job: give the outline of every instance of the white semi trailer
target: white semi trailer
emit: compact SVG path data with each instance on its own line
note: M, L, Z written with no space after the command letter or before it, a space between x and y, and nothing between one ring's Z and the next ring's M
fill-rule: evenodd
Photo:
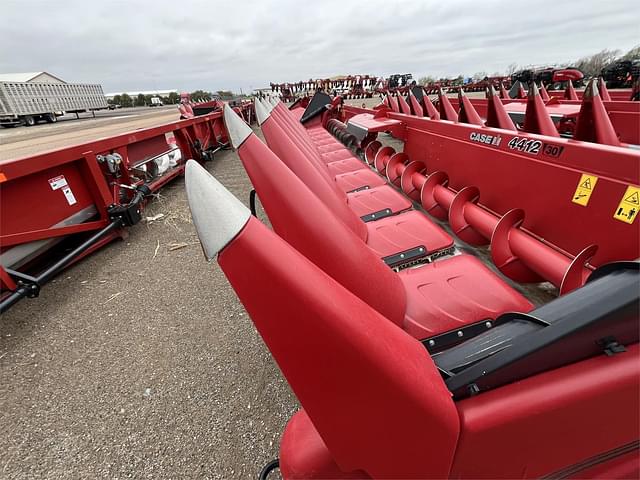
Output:
M31 126L42 120L51 123L57 122L57 117L67 113L78 113L103 109L108 107L101 85L87 84L52 83L10 82L0 82L0 125L5 127L21 125Z

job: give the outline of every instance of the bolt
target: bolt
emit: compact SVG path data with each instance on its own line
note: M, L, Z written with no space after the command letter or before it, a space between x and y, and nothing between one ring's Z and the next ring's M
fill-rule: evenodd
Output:
M488 320L485 324L486 328L490 328L492 327L492 323L489 321Z
M462 337L464 335L462 331L458 331L457 334L458 337Z
M433 340L429 340L428 345L432 347L435 346L435 341Z

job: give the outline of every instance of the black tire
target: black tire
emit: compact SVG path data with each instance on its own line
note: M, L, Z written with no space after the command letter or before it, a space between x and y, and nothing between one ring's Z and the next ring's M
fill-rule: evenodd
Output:
M57 121L57 117L56 115L52 113L49 113L44 115L44 118L47 123L56 123Z
M36 123L35 118L32 116L26 116L23 118L23 122L25 126L34 126Z
M279 469L280 465L278 457L277 459L273 460L264 466L260 473L258 477L258 480L267 480L267 479L272 471L276 469Z

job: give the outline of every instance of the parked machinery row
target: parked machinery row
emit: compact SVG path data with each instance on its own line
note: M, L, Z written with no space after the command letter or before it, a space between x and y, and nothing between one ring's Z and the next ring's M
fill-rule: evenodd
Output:
M595 81L584 92L573 139L560 136L537 87L529 88L524 124L518 127L496 93L490 91L484 117L462 93L457 108L442 95L437 109L426 95L391 96L375 110L349 106L320 92L288 109L280 101L257 100L255 108L266 146L229 107L224 114L230 138L274 230L268 229L214 178L193 162L187 169L187 193L194 220L206 256L218 261L303 408L291 418L280 441L280 458L264 467L262 478L279 465L283 478L508 478L523 477L631 478L639 474L640 380L638 258L640 242L636 218L640 201L640 153L618 139ZM391 137L404 143L401 152L389 144Z

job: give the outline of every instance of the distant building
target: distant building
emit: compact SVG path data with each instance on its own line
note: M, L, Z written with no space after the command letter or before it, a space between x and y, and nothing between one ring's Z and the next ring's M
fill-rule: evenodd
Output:
M135 99L139 94L155 96L162 97L166 97L173 92L179 95L179 91L176 89L170 89L166 90L139 91L117 92L104 94L107 100L112 100L117 95L121 95L124 93L128 94L131 98Z
M63 84L67 82L45 71L35 72L14 73L0 74L0 81L7 82L17 82L40 83L50 83Z

